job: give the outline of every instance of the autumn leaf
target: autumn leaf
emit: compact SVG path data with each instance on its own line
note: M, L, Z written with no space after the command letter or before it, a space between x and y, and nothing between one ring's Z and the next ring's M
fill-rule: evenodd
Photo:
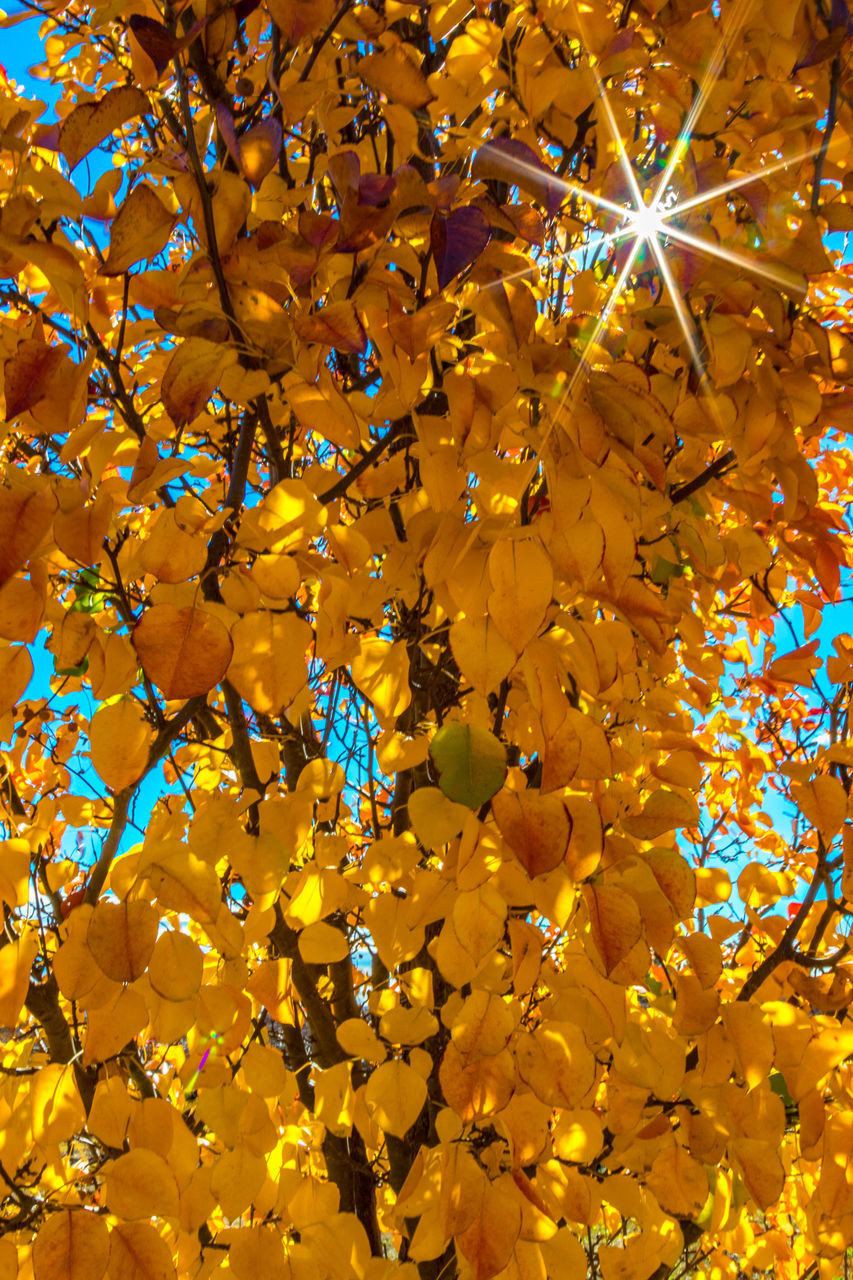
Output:
M364 83L395 101L413 110L425 106L432 97L427 81L419 65L414 49L410 45L394 44L379 52L369 54L358 62L357 71Z
M437 732L430 744L430 754L439 773L439 785L444 794L455 803L463 804L473 809L488 801L500 787L506 771L506 753L499 741L485 730L452 721Z
M145 613L133 631L133 643L143 668L154 684L170 699L190 698L206 692L222 679L232 658L233 643L226 627L215 615L196 607L177 608L171 605L154 605Z
M6 408L6 422L10 421L49 394L51 376L62 366L65 355L63 347L49 344L31 337L19 343L13 357L4 362L4 389Z
M60 150L72 171L80 161L111 134L119 129L130 120L148 113L150 109L146 95L132 85L112 88L99 101L79 104L63 122L60 135Z
M454 210L448 214L436 211L430 225L430 243L437 271L439 289L443 290L449 282L474 262L489 242L490 228L485 215L473 208Z
M495 138L479 149L474 159L473 172L475 176L485 178L497 178L520 186L545 207L550 217L554 216L565 199L565 193L561 183L530 146L516 139L506 138Z
M96 906L89 922L86 938L88 948L102 972L113 981L131 983L144 972L154 949L159 921L158 913L145 902L126 902L120 903L100 902Z
M106 275L120 275L137 262L153 258L162 251L168 242L176 220L152 186L141 184L134 188L122 205L111 226L109 249L102 273Z
M58 1276L66 1276L71 1280L100 1280L106 1273L110 1251L110 1238L106 1223L103 1218L93 1213L66 1209L48 1218L40 1230L33 1249L33 1269L36 1280L51 1280Z

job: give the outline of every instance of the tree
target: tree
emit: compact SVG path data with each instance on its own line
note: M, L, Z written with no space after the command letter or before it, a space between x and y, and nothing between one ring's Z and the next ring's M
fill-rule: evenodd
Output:
M849 916L853 879L849 726L853 649L840 602L849 558L850 267L829 234L853 231L849 6L779 0L772 17L747 1L366 4L313 0L123 6L30 0L5 26L38 16L54 109L9 82L2 105L0 316L5 405L0 522L0 731L2 735L0 1276L51 1280L286 1277L292 1280L513 1280L846 1275L853 1220Z

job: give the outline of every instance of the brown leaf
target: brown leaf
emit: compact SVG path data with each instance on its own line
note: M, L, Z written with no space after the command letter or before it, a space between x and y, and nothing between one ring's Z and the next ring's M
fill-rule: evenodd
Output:
M104 1218L88 1211L66 1209L49 1216L40 1230L32 1251L34 1280L101 1280L106 1271L109 1254L109 1234Z
M19 414L31 408L50 393L50 378L62 365L67 348L49 344L38 338L28 338L19 342L14 356L4 362L4 384L6 408L5 422L9 422Z
M202 338L189 338L175 349L161 381L161 396L164 407L176 426L184 425L192 421L205 407L216 386L219 377L228 363L222 348Z
M95 907L89 922L86 940L88 948L102 972L114 982L132 983L144 973L154 948L159 925L159 913L144 901L126 901L117 903L99 902Z
M228 630L218 617L203 609L190 606L178 608L170 604L157 604L148 609L134 629L132 639L144 672L168 699L187 699L207 692L221 680L227 669L233 653L233 644Z
M310 316L298 317L295 322L296 335L304 342L320 343L338 350L363 355L367 349L367 337L354 306L350 301L329 304Z
M516 792L505 788L492 798L492 811L502 835L531 878L546 873L560 864L566 854L570 833L569 819L561 799L553 794L542 795L538 791Z
M70 168L74 169L79 162L106 138L130 120L150 111L148 99L140 89L130 86L121 86L110 90L99 101L76 106L63 123L60 136L60 149Z
M29 561L50 528L54 512L53 499L45 492L27 492L23 490L0 489L0 586L7 581Z

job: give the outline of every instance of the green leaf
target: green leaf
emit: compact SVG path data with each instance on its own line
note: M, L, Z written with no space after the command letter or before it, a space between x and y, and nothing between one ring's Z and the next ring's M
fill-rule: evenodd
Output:
M653 582L658 585L663 585L667 583L672 579L683 575L684 571L683 567L679 564L674 563L659 556L655 560L651 572L651 577Z
M450 800L476 809L491 799L502 786L507 769L505 748L493 734L482 728L452 722L442 727L433 737L429 750L439 774L439 788Z

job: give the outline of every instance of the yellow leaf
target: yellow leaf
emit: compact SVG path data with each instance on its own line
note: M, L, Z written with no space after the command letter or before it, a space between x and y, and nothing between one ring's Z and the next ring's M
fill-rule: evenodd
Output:
M362 58L357 65L357 71L366 85L384 94L389 98L413 110L424 106L431 100L432 95L422 70L416 53L412 46L404 44L395 44L390 47Z
M411 1066L399 1060L384 1063L376 1068L368 1080L365 1090L365 1103L370 1115L384 1132L400 1138L404 1137L414 1123L424 1106L427 1096L426 1082Z
M346 936L341 930L323 921L316 921L305 928L299 933L298 948L302 959L308 964L328 964L343 960L349 955L349 947Z
M810 783L796 784L792 785L792 793L803 814L827 844L838 834L847 816L847 796L841 783L836 777L826 774L816 776Z
M121 1149L127 1137L129 1125L134 1112L140 1105L138 1100L131 1099L124 1081L118 1076L112 1076L98 1082L87 1120L87 1129L108 1146Z
M472 1268L475 1280L489 1280L503 1270L509 1261L521 1230L522 1212L520 1200L509 1178L503 1177L493 1182L486 1178L479 1183L475 1214L471 1225L457 1237L457 1246Z
M380 1021L380 1034L388 1043L409 1046L421 1044L439 1030L439 1022L428 1009L422 1006L410 1008L398 1005L381 1016Z
M746 1188L759 1209L767 1210L777 1202L784 1188L785 1174L776 1146L759 1138L735 1138L730 1143L730 1152L740 1166Z
M144 999L136 989L122 986L104 1003L88 1010L86 1033L82 1060L84 1066L105 1061L119 1053L129 1041L134 1040L148 1021L148 1011Z
M8 840L0 841L0 899L13 908L23 905L27 898L30 864L30 845L25 839L13 838Z
M478 966L503 938L508 911L507 903L496 887L487 883L473 890L458 894L455 899L450 917L455 934L460 944Z
M267 1175L266 1164L262 1157L251 1152L245 1142L241 1142L234 1150L224 1152L215 1163L211 1175L210 1188L213 1195L218 1201L226 1218L236 1219L257 1199Z
M553 1145L554 1153L559 1159L580 1164L589 1164L601 1150L604 1144L603 1125L597 1114L590 1110L563 1110L553 1131Z
M170 604L156 604L146 610L133 632L133 643L145 673L168 699L187 699L207 692L219 682L227 671L233 652L233 644L228 630L218 617L200 607L176 607Z
M521 1032L513 1046L519 1076L541 1101L554 1106L575 1108L583 1101L594 1083L595 1075L595 1060L585 1041L582 1031L574 1023L554 1022L548 1021L533 1032Z
M137 1148L104 1166L105 1197L108 1208L118 1218L131 1221L160 1217L173 1218L177 1216L179 1205L178 1187L174 1176L165 1159L154 1151L146 1148Z
M67 1064L49 1063L40 1069L33 1080L30 1095L32 1114L32 1131L34 1140L41 1144L68 1142L86 1123L86 1113L75 1080L73 1067Z
M40 1230L32 1251L33 1269L35 1280L100 1280L106 1272L110 1247L108 1230L104 1217L82 1210L63 1209L47 1218Z
M652 793L646 802L641 813L622 818L622 827L631 835L642 840L652 840L677 828L695 826L698 820L698 813L695 803L680 794L662 789Z
M280 1052L268 1047L256 1043L251 1045L242 1058L241 1067L246 1083L251 1091L263 1097L277 1097L285 1091L288 1081L288 1073Z
M500 634L492 618L464 618L451 624L449 635L451 650L463 677L476 691L486 696L496 690L515 665L517 657L515 648Z
M342 1049L350 1056L360 1058L372 1063L381 1063L387 1056L387 1049L381 1044L372 1028L362 1018L348 1018L336 1029L336 1037Z
M235 623L232 633L234 651L227 677L240 694L255 710L265 714L278 715L289 707L307 682L306 654L312 642L311 627L294 613L274 613L266 611L247 614Z
M550 560L539 543L530 539L502 539L494 543L489 554L488 565L489 576L493 588L488 600L489 615L503 637L510 643L516 654L520 655L541 628L553 595L553 572Z
M372 703L377 719L383 729L393 729L397 719L411 703L412 694L409 683L409 657L406 644L401 641L393 644L376 637L361 637L359 651L352 659L351 670L353 681Z
M140 563L145 571L164 583L177 583L187 581L201 572L206 561L206 547L203 539L181 527L174 510L162 510L143 544L140 553Z
M452 1041L445 1051L439 1070L439 1078L444 1099L465 1124L499 1113L508 1103L515 1088L516 1076L514 1060L509 1050L467 1063Z
M589 913L591 937L604 966L605 973L609 974L642 937L642 924L639 910L633 898L623 890L615 886L603 884L587 884L582 889Z
M452 1022L450 1028L451 1038L458 1051L467 1060L498 1054L508 1044L515 1028L515 1021L506 1002L498 996L483 990L477 990L467 997Z
M203 956L197 943L185 934L174 930L170 930L160 934L155 943L148 965L148 979L154 991L165 999L177 1002L191 999L199 989L203 975Z
M38 951L37 934L32 930L26 927L17 939L0 949L0 1025L10 1028L14 1027L23 1006L29 984L31 967Z
M165 1241L151 1225L139 1222L115 1224L110 1234L109 1280L174 1280L176 1273L171 1250Z
M751 1091L768 1079L774 1058L774 1045L772 1031L767 1018L758 1006L745 1002L734 1002L723 1006L722 1021L729 1039L734 1048L740 1071Z
M420 787L410 795L407 804L409 819L414 833L424 848L432 850L438 849L445 845L461 832L470 811L465 806L452 802L438 787Z
M166 908L189 915L201 924L216 921L221 904L221 889L219 879L213 867L199 859L178 841L163 841L143 849L138 867L139 878L148 880L155 895Z
M120 791L138 780L146 770L150 747L154 736L152 728L138 702L126 696L115 703L100 707L90 722L89 735L92 763L99 776L113 791Z
M229 1246L229 1267L238 1280L283 1280L286 1276L282 1237L276 1226L256 1225L252 1227L243 1227L231 1238Z
M355 1100L352 1084L352 1063L342 1062L315 1074L314 1082L315 1098L314 1113L318 1121L322 1123L333 1133L343 1137L349 1135L352 1131Z
M86 939L88 948L102 972L113 981L125 983L133 982L144 973L154 948L159 925L159 913L147 903L140 901L125 901L120 903L98 902L90 918Z
M700 1212L708 1196L708 1181L703 1165L691 1157L685 1149L672 1140L655 1158L646 1182L663 1209L675 1217L693 1218Z

